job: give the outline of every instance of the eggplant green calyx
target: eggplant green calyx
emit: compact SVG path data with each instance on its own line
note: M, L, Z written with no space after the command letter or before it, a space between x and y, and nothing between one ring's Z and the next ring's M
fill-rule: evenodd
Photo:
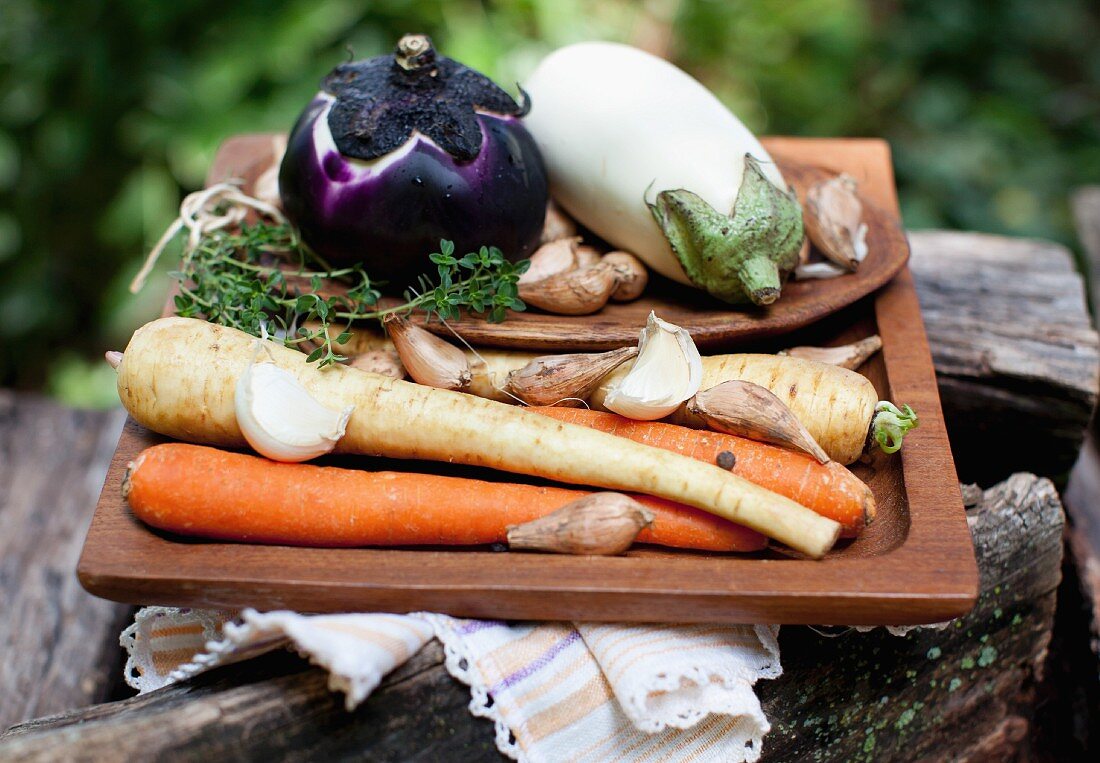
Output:
M468 162L476 158L481 150L483 135L477 112L518 118L526 113L526 103L518 104L511 96L482 74L436 52L427 35L404 35L393 54L339 65L321 82L322 91L335 98L327 120L337 149L343 156L368 161L385 156L404 145L415 132L425 135L457 161Z
M726 215L716 210L696 194L684 189L661 191L649 208L691 281L715 297L734 304L768 305L778 299L787 276L796 267L804 233L801 207L793 191L783 192L767 179L756 159L746 153L743 179L730 214Z
M916 428L919 424L919 419L915 411L908 405L904 405L900 408L887 401L880 401L876 406L871 430L873 438L884 453L891 454L897 452L902 446L904 436L910 430Z

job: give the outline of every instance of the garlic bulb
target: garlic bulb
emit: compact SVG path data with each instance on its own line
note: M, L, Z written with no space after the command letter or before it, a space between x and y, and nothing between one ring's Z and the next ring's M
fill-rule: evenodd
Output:
M234 403L237 422L245 438L253 449L269 459L284 462L306 461L330 452L343 435L354 406L338 411L323 406L304 388L292 374L269 361L250 364L240 377L236 386Z
M640 336L638 354L630 370L620 382L610 388L604 401L604 407L629 418L640 420L655 420L671 414L685 401L698 393L702 379L702 361L698 350L688 331L660 319L652 311Z

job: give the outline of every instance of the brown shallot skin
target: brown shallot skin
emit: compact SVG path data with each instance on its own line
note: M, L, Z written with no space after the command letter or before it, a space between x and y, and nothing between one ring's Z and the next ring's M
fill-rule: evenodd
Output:
M627 347L602 353L584 353L542 356L535 359L522 368L507 375L505 386L507 390L527 404L538 406L561 404L582 405L602 378L620 365L638 355L638 347Z
M877 335L872 335L859 341L835 347L821 347L803 346L793 347L782 351L777 354L825 363L854 371L883 348L881 338Z
M577 269L579 262L576 254L580 240L579 236L559 239L542 244L530 258L530 265L518 280L518 284L530 284Z
M543 517L508 529L509 547L516 550L529 550L578 555L615 555L623 553L631 546L641 531L653 523L654 516L648 509L630 497L619 493L601 492L576 500Z
M543 228L539 243L542 245L559 240L576 236L577 227L574 221L557 206L551 199L547 205Z
M648 283L648 271L642 262L630 253L619 251L613 251L603 256L601 261L614 267L619 277L619 283L610 296L614 301L627 302L637 299L644 291Z
M468 360L462 350L392 312L384 318L383 324L406 371L417 383L436 388L451 390L464 390L470 385L472 374Z
M563 315L587 315L598 311L604 307L619 284L619 278L614 267L608 264L600 263L589 267L584 267L540 280L535 283L519 283L519 296L525 302L548 312Z
M828 260L852 271L856 270L866 254L866 246L863 239L867 229L862 224L862 205L857 192L857 182L849 176L843 174L812 185L807 191L804 206L804 218L807 237Z
M806 453L823 465L831 460L784 403L762 386L739 380L731 380L699 393L687 403L687 411L702 418L711 429L753 439Z

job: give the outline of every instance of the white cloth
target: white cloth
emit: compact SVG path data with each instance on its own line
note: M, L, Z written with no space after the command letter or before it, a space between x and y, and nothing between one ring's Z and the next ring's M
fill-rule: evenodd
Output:
M776 678L781 672L776 626L522 623L470 620L425 613L406 615L370 614L314 615L246 610L237 618L231 613L152 607L142 609L120 640L129 653L126 669L127 683L143 692L280 647L291 647L329 672L331 688L344 692L349 710L365 699L387 673L408 659L435 635L444 646L448 671L471 688L471 713L494 720L498 749L519 762L548 763L564 760L686 761L756 761L769 726L752 686L760 678Z

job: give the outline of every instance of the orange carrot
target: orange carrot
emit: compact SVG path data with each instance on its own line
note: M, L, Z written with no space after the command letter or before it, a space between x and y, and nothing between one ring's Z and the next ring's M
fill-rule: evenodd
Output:
M146 448L130 466L122 489L136 516L151 526L180 534L235 541L328 547L415 545L471 545L505 542L507 528L542 516L585 495L588 491L423 474L372 472L304 464L275 463L264 458L181 443L169 443ZM755 551L767 545L764 535L699 510L654 497L633 495L653 512L656 520L637 537L640 542L711 551Z
M733 473L762 487L785 496L842 525L841 535L847 537L858 535L875 514L875 503L870 488L841 464L835 461L823 465L803 454L741 437L657 422L632 420L618 415L579 408L549 407L533 407L532 410L567 423L581 425L712 463L717 462L720 453L727 451L733 454Z

